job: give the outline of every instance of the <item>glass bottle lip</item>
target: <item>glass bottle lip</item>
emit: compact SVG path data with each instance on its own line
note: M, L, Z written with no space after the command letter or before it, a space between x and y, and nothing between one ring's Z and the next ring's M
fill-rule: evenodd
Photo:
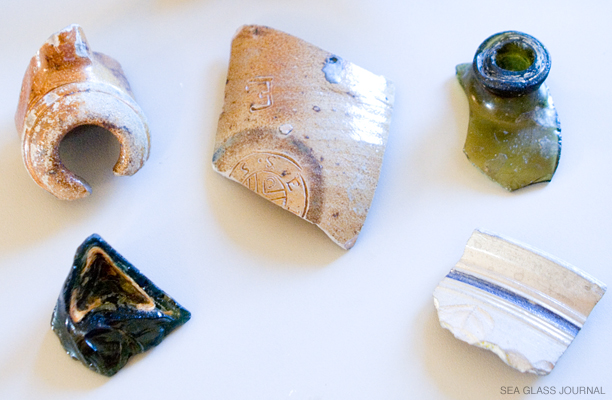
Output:
M492 35L483 42L476 51L472 65L476 78L488 90L494 94L505 97L513 97L525 95L537 90L546 79L551 67L551 61L549 53L543 44L535 38L527 34L516 31L506 31Z

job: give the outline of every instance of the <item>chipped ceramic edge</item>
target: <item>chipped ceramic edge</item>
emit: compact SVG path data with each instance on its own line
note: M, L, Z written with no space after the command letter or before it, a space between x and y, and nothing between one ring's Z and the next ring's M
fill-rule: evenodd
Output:
M72 24L51 36L32 59L25 75L15 120L22 142L22 157L29 174L37 184L58 198L65 200L72 200L88 196L92 190L88 183L68 170L61 162L59 154L60 144L65 135L78 126L87 125L97 125L111 132L120 143L120 155L113 169L116 176L129 176L137 172L148 159L150 150L150 137L147 119L135 100L119 63L107 56L91 51L80 25ZM47 54L50 58L45 63L41 61Z
M550 373L558 360L581 329L591 311L606 291L605 285L585 272L548 254L516 241L506 239L483 230L475 230L467 244L464 254L457 264L435 289L433 296L441 326L451 331L456 338L495 353L508 365L520 371L543 375Z
M245 186L283 208L319 227L335 243L346 250L355 244L372 202L380 173L392 115L395 88L392 82L289 34L262 26L243 26L234 34L223 111L220 118L213 158L213 169L222 175ZM272 169L266 170L266 160L283 165L290 178L297 177L299 181L285 182L285 190L300 189L284 202L267 197L258 183L246 182L254 172L272 173ZM253 52L260 45L261 51ZM260 165L255 161L261 157Z
M480 228L475 231L504 241L525 249L535 254L561 266L566 269L571 271L576 274L589 281L593 284L601 287L605 292L607 289L607 285L598 279L584 271L553 255L535 248L532 246L510 238L506 238L485 229Z

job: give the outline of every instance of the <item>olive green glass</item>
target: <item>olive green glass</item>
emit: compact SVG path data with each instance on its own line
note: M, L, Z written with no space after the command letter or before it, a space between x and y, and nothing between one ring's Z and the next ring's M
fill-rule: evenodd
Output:
M558 164L561 150L560 125L558 115L546 84L540 82L530 91L506 93L501 89L492 90L483 84L476 75L474 64L467 63L456 66L457 77L467 96L470 112L468 131L464 151L469 160L486 175L506 189L512 191L535 183L551 181ZM533 53L520 46L515 46L512 42L499 47L494 55L496 63L495 67L500 75L516 76L515 71L524 69L534 62ZM524 81L519 81L519 85L524 85ZM521 33L509 32L515 35Z

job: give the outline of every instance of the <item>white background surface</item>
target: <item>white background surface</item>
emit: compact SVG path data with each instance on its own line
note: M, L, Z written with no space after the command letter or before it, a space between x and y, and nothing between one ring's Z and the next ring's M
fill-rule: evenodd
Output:
M491 353L463 344L439 326L430 293L460 257L473 228L480 227L522 241L569 262L612 285L611 165L612 3L607 1L357 1L353 0L265 1L148 0L62 1L2 0L0 7L0 327L0 399L149 399L335 400L382 399L612 398L612 295L605 296L550 376L540 378L515 372ZM367 220L355 247L346 253L318 229L213 172L210 166L218 116L221 111L231 38L240 25L250 23L263 24L288 32L396 82L395 111L379 185ZM151 158L140 172L129 178L113 177L111 170L119 151L113 136L97 129L84 130L63 142L62 153L68 166L91 182L94 194L84 200L63 203L38 187L29 177L21 160L19 139L13 121L23 75L29 61L49 35L71 23L81 23L93 50L108 54L121 63L137 99L149 119L152 136ZM564 149L554 181L509 194L478 172L461 153L468 120L468 103L454 76L455 64L471 61L478 45L491 34L508 29L525 31L545 43L553 59L548 82L561 119ZM48 323L78 244L95 231L170 295L192 312L193 319L148 353L137 357L111 379L93 373L66 355ZM500 395L501 386L533 387L602 386L606 396L548 396Z

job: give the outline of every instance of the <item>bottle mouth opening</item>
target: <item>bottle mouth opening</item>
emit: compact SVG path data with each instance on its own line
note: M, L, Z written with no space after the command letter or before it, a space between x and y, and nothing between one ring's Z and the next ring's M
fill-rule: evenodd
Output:
M550 57L544 45L532 36L516 31L507 31L493 35L485 40L479 47L475 55L473 63L473 70L478 81L488 90L497 96L512 97L526 95L538 89L546 79L551 66Z
M529 69L533 64L536 58L534 49L524 43L518 42L510 42L503 45L495 54L494 59L495 64L500 68L504 70L515 72L523 71Z

